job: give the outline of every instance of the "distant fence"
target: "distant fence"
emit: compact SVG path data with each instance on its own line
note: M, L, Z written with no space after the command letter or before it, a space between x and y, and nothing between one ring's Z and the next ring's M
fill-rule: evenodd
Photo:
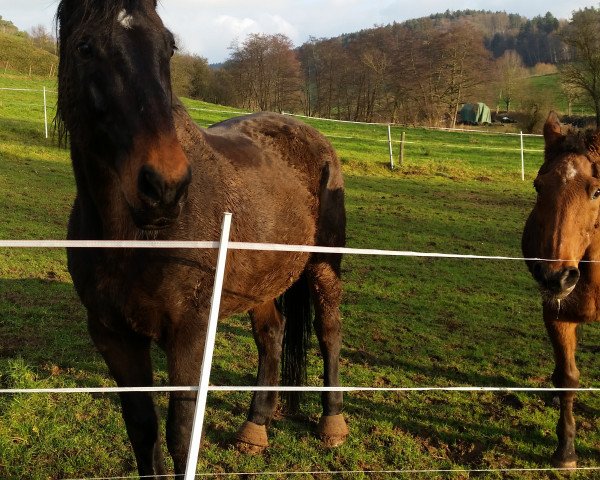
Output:
M2 91L17 92L37 92L41 94L40 96L41 104L27 104L27 106L41 106L43 109L44 131L45 138L48 139L49 137L48 124L49 126L48 115L48 102L47 97L48 93L56 94L57 92L53 90L47 89L45 86L40 89L36 89L14 88L0 88L0 92Z
M521 177L525 181L524 142L524 137L542 137L542 135L536 134L524 134L522 131L518 133L504 132L485 132L480 130L437 127L413 127L431 130L465 133L475 133L485 135L499 135L520 136ZM394 170L394 160L392 144L391 123L364 122L332 119L282 112L283 114L301 118L342 123L366 125L378 125L387 127L388 131L388 137L387 141L389 145L390 168ZM402 132L400 143L400 166L403 162L403 155L405 142L405 132Z
M411 145L411 141L407 140L406 132L402 132L399 140L395 141L392 136L392 126L402 129L402 125L394 125L386 123L349 121L306 116L287 112L281 112L285 115L311 120L363 125L387 127L387 138L382 138L374 141L388 143L389 165L392 170L396 167L393 144L399 144L398 162L401 167L404 162L405 145ZM520 152L521 180L525 181L525 151L540 153L544 150L530 149L524 149L524 137L542 137L542 135L532 134L505 132L489 132L473 129L466 129L435 127L413 127L429 130L434 130L458 133L471 133L483 135L508 136L516 136L520 138L520 145L513 150ZM44 133L45 139L49 138L48 126L49 122L47 93L57 94L56 91L42 87L42 89L10 88L0 88L0 92L4 91L19 92L39 92L41 104L26 104L25 106L35 106L43 108ZM248 112L229 109L218 109L194 107L185 107L192 111L200 111L224 114L235 116L248 114ZM486 147L466 146L462 144L460 148L467 149L494 149L494 147ZM327 137L349 139L362 137L338 136L329 133Z

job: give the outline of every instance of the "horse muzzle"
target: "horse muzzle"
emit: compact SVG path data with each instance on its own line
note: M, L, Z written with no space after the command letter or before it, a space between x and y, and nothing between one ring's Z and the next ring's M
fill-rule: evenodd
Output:
M150 166L142 166L138 176L138 205L131 208L132 217L137 227L144 230L159 230L167 228L175 222L181 213L182 207L187 197L187 193L191 178L191 168L188 168L187 173L176 181L166 181L162 175Z
M549 262L537 261L531 267L531 273L540 286L543 292L555 300L563 300L573 291L580 277L580 270L576 267L570 266L561 268L557 270L550 269Z

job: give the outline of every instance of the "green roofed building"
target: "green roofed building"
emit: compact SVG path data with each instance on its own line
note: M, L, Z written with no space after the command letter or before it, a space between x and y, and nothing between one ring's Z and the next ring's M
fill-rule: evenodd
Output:
M462 124L463 123L475 125L480 124L492 124L491 113L490 108L485 104L480 102L478 103L465 103L459 113Z

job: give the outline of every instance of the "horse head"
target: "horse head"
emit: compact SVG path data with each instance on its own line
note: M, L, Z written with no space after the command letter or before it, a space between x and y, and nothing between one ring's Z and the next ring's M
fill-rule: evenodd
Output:
M170 61L175 49L174 36L164 26L156 11L156 0L62 0L57 13L60 52L58 113L57 118L61 139L69 137L72 150L84 151L86 160L74 168L83 170L87 186L99 181L96 174L101 168L108 169L116 180L137 228L154 230L169 226L179 216L191 177L190 164L177 138L172 114L173 102L170 73Z
M526 257L546 260L528 260L529 270L541 288L543 296L547 301L559 302L568 297L575 288L580 277L580 260L595 258L600 244L599 226L600 222L600 132L564 135L557 115L552 111L544 125L545 159L534 182L537 198L535 205L526 223L522 241L523 252Z

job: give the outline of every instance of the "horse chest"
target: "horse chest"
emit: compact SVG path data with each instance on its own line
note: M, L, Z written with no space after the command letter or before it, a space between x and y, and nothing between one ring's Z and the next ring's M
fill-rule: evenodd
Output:
M202 307L201 298L198 293L205 281L204 276L191 267L178 265L164 265L150 262L143 267L137 261L135 265L125 261L119 262L99 262L93 269L92 279L87 289L88 293L85 303L89 310L98 314L100 321L116 330L126 328L159 341L173 328L184 321L193 321Z
M568 297L561 309L565 315L573 321L584 323L591 322L596 322L600 321L600 285L590 282L584 283L582 282L569 298Z

